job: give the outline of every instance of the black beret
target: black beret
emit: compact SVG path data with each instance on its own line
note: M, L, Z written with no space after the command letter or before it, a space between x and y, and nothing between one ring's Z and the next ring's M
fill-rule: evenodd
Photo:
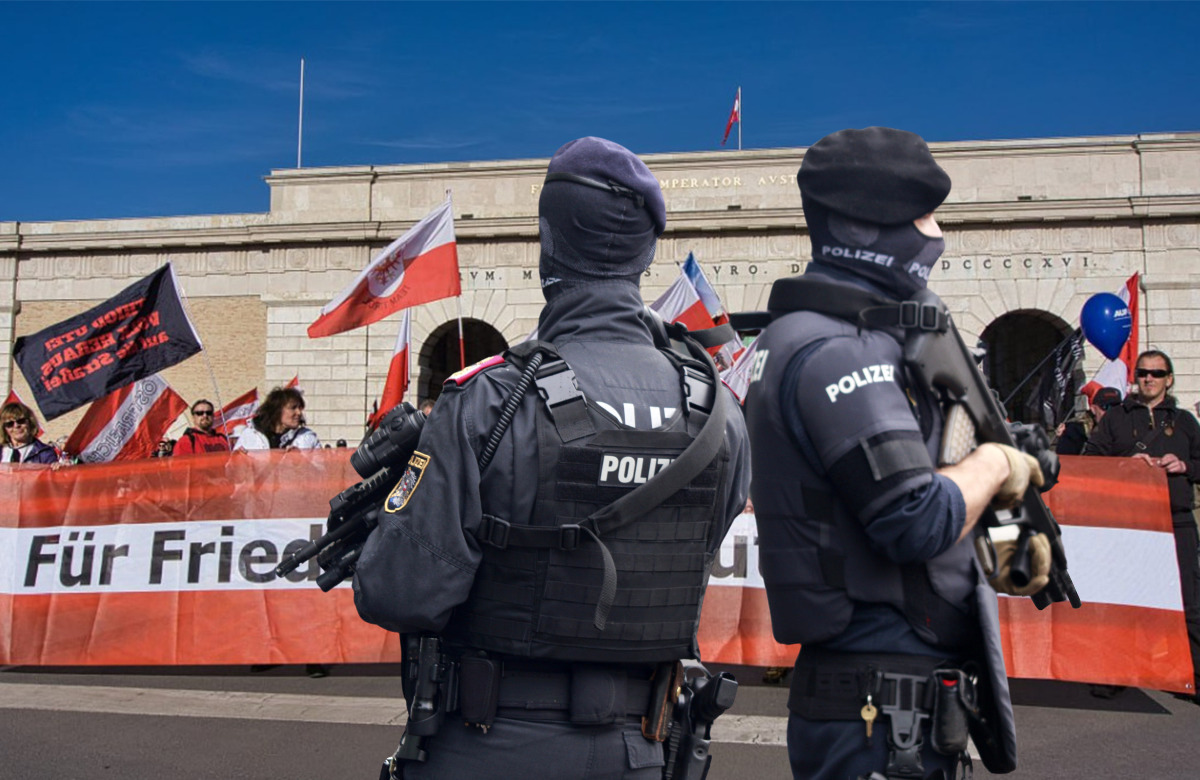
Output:
M870 127L865 129L847 129L828 135L809 148L804 157L797 177L801 193L832 211L864 221L887 225L909 222L932 212L945 200L951 189L950 177L935 161L925 141L915 133L884 127Z
M656 235L661 235L666 226L666 209L661 187L657 179L637 156L621 145L605 139L594 137L584 137L565 144L553 156L548 166L547 174L561 173L570 174L595 180L601 183L612 181L629 189L643 197L644 205L656 227Z

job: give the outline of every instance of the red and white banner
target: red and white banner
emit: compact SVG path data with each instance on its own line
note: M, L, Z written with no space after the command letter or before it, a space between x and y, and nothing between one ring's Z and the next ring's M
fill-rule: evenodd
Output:
M64 448L68 453L78 456L84 463L96 463L147 458L152 455L162 437L176 420L187 408L187 404L160 376L156 374L120 388L92 404L69 438Z
M383 417L403 400L409 384L410 370L411 317L409 311L405 311L392 356L381 399L375 412L368 422L375 427Z
M300 387L298 373L291 378L285 386L284 385L285 389L295 389L301 393L305 392L301 386Z
M734 103L725 130L721 144L723 146L725 145L732 127L735 122L740 123L741 119L741 91L739 86L736 94Z
M650 308L658 313L666 323L682 322L689 330L701 330L713 327L713 321L690 279L683 271L665 292L650 304Z
M245 393L224 406L215 416L214 427L217 433L222 433L228 436L236 436L242 427L249 423L258 407L257 387Z
M55 471L39 466L1 467L0 502L13 510L0 515L0 665L224 664L398 662L398 637L359 620L348 583L325 595L314 584L317 570L313 562L280 579L272 571L282 557L321 533L328 499L358 480L345 450L204 454L186 458L82 466ZM1125 459L1064 457L1061 482L1047 496L1062 526L1071 573L1085 605L1077 611L1058 603L1039 613L1028 599L1001 598L1003 637L1009 675L1186 691L1193 681L1163 472ZM715 562L703 608L699 640L704 660L716 663L790 667L799 648L774 642L758 561L757 532L752 514L737 517Z
M461 294L451 201L447 200L376 256L353 283L322 309L319 317L308 329L309 338L314 338L332 335L374 323L396 311L416 305Z
M1138 353L1139 302L1138 287L1139 274L1135 273L1116 294L1121 299L1128 304L1131 318L1131 328L1130 335L1116 360L1105 360L1092 379L1079 390L1090 397L1098 390L1104 387L1112 387L1117 389L1124 395L1135 382L1134 375Z

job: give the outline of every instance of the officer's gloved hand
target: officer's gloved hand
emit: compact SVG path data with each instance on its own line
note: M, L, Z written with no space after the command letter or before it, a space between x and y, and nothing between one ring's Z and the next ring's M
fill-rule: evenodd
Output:
M996 571L989 576L990 583L997 592L1015 596L1031 596L1042 590L1049 582L1049 575L1052 559L1050 543L1048 537L1039 533L1028 537L1028 583L1022 587L1014 585L1012 579L1012 567L1019 544L1017 540L995 542Z
M994 443L986 446L994 446L1004 454L1010 466L1010 474L994 495L991 506L997 509L1010 509L1020 504L1030 482L1039 487L1044 484L1044 477L1036 458L1012 447Z

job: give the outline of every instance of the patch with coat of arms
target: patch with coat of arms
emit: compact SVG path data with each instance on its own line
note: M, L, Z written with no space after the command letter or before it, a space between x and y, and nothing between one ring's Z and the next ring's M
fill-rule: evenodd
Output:
M388 496L384 508L387 513L397 513L403 509L418 485L423 475L424 470L431 458L430 456L419 452L414 452L408 463L408 467L401 479Z

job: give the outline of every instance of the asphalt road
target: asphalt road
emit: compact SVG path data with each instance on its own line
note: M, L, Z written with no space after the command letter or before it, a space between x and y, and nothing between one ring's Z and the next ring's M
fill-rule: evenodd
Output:
M0 780L202 778L375 779L381 758L393 751L405 716L395 666L335 666L327 678L309 679L301 667L278 667L255 673L246 668L130 669L50 669L16 668L0 670ZM1200 736L1200 707L1157 691L1125 690L1109 701L1092 697L1085 685L1014 680L1021 768L1008 777L1070 780L1130 778L1194 779ZM712 780L789 777L785 743L786 688L760 684L761 669L732 669L742 683L736 705L714 728ZM976 761L976 778L993 777Z

